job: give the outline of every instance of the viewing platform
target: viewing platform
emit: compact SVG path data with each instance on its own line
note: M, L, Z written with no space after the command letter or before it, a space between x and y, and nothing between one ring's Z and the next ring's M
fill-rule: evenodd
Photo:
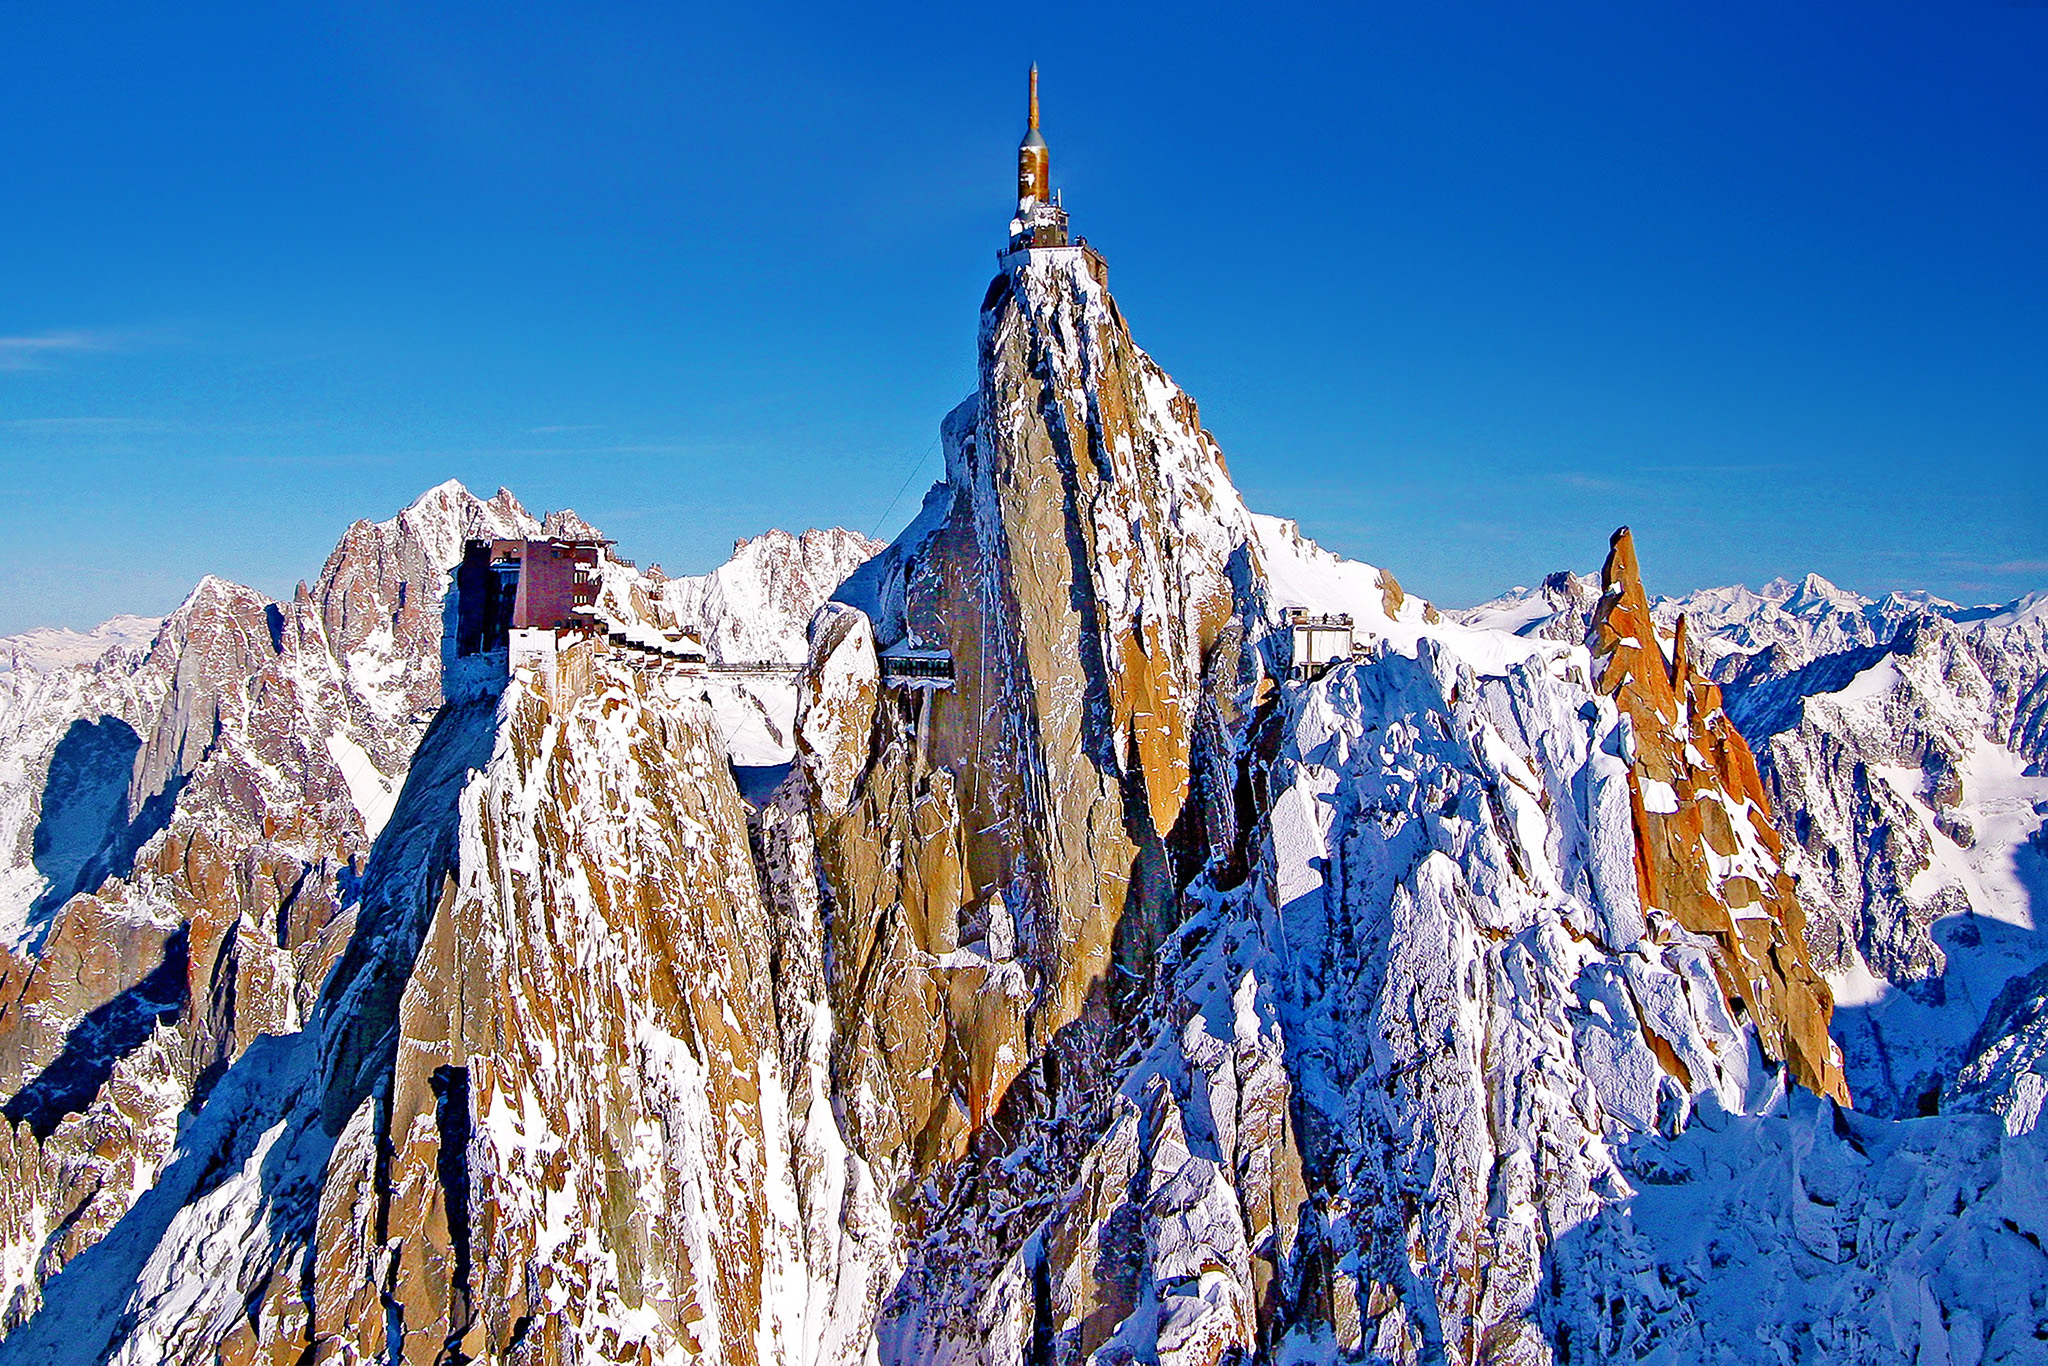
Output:
M1311 681L1320 677L1332 667L1353 658L1357 652L1354 621L1350 614L1315 614L1302 607L1288 607L1284 614L1290 633L1291 644L1289 678L1298 681Z
M879 656L882 681L891 686L940 690L953 688L955 680L954 661L948 652L893 648Z
M733 678L796 678L804 669L804 663L779 660L708 661L696 634L687 630L658 632L646 627L630 631L612 630L606 634L606 644L637 665L688 675L718 675ZM956 676L951 656L943 651L894 650L878 655L880 677L885 686L939 689L952 688Z
M1101 288L1108 288L1108 270L1106 258L1083 237L1070 244L1051 246L1018 246L999 249L996 254L1000 269L1007 273L1032 264L1070 262L1078 258L1085 263L1090 275Z

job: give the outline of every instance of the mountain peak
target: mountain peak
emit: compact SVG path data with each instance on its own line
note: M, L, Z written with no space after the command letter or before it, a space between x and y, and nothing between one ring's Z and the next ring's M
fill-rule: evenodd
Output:
M474 496L459 479L450 478L423 491L410 502L404 511L411 511L436 504L445 504L458 501L474 500ZM507 492L501 488L500 495Z
M116 616L86 631L46 627L0 638L0 672L18 668L44 672L92 662L117 649L142 649L148 646L165 618L125 614Z
M1731 1010L1746 1001L1769 1055L1788 1064L1793 1080L1846 1104L1849 1098L1840 1057L1827 1035L1832 997L1806 957L1803 911L1782 868L1783 852L1753 755L1727 716L1717 686L1692 672L1686 617L1677 618L1677 637L1667 648L1647 601L1633 539L1625 527L1615 533L1602 575L1604 590L1593 616L1592 643L1598 685L1633 723L1634 753L1626 755L1643 903L1672 916L1683 930L1712 942L1715 971Z
M1783 605L1786 611L1804 615L1819 613L1857 613L1870 604L1870 600L1857 593L1842 589L1817 573L1809 572L1802 579L1796 591L1785 600Z

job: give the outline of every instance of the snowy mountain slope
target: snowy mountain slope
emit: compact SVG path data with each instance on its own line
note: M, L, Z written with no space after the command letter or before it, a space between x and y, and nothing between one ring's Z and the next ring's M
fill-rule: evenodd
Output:
M1981 1037L1988 1011L2009 982L2048 960L2039 925L2048 907L2048 867L2041 854L2048 817L2048 781L2038 774L2048 754L2048 646L2040 593L2001 607L1961 608L1921 594L1894 593L1875 602L1810 575L1801 585L1779 580L1761 590L1714 589L1656 602L1659 620L1685 618L1700 659L1726 684L1728 712L1757 750L1790 850L1788 861L1807 915L1807 943L1841 1002L1833 1020L1860 1107L1900 1116L1944 1104L1994 1110L2023 1128L2038 1108L2023 1013L2009 1016L2018 1035ZM1571 576L1554 576L1538 594L1523 591L1453 616L1569 635L1583 596L1555 590Z
M1448 620L1376 567L1339 560L1244 506L1194 404L1140 348L1084 252L1014 254L984 301L977 392L944 420L947 474L903 536L832 589L810 571L779 609L833 593L807 620L784 781L743 800L729 730L701 681L594 638L434 714L334 929L318 994L212 1074L194 1115L160 1078L184 1037L162 1026L122 1058L121 1096L162 1120L78 1254L19 1309L0 1361L1016 1362L1559 1361L1712 1350L1759 1363L1850 1345L1866 1360L2021 1360L2045 1329L2028 1287L2048 1209L2033 1140L1967 1115L1898 1123L1844 1113L1826 1018L1757 767L1714 687L1656 622L1624 535L1596 588L1559 583L1576 635ZM369 713L409 724L410 684L377 672L378 621L322 608L317 629ZM712 597L607 563L603 612L622 634L673 627ZM1286 610L1350 612L1365 648L1315 681L1290 680ZM202 709L159 705L144 767L178 773ZM950 657L950 688L890 676L884 656ZM1986 679L1989 710L2018 719L2027 695ZM22 1237L4 1262L29 1286L38 1243ZM764 585L736 582L721 602L777 601Z
M890 1360L1083 1359L1213 1360L1220 1351L1370 1350L1398 1360L1494 1346L1500 1360L1545 1358L1542 1268L1549 1240L1622 1190L1610 1141L1682 1126L1698 1092L1765 1107L1781 1077L1722 992L1712 939L1641 912L1630 782L1615 708L1593 693L1587 650L1443 623L1376 569L1331 558L1276 521L1238 516L1218 462L1199 482L1222 515L1186 538L1226 565L1238 621L1217 634L1195 683L1204 696L1186 791L1201 804L1195 878L1155 955L1137 955L1038 1058L999 1020L997 1053L1026 1060L986 1126L918 1188L917 1222L926 1226L880 1329ZM1005 391L985 378L982 394L947 420L948 450L990 464L989 490L958 477L931 497L910 532L842 595L876 615L875 637L974 649L920 590L990 566L991 528L1029 519L1002 504L1011 489L1087 485L1079 470L1026 474L1049 441L980 416ZM1009 893L962 908L956 939L920 915L903 960L924 951L950 970L1018 968L1027 989L1052 971L1008 913L1030 899ZM1288 605L1352 612L1375 653L1306 690L1274 689L1280 613ZM961 1031L965 1068L954 1091L971 1117L985 1105L988 1015L897 1000L879 1008ZM901 737L943 734L944 712L913 720L879 706L866 785L917 760ZM890 1073L861 1057L855 1090L888 1100ZM1084 298L1057 334L1085 339L1104 328ZM1067 503L1067 544L1085 543L1086 494ZM888 896L837 895L847 872L826 868L841 907L887 904ZM1026 743L1001 750L1003 769L1047 762ZM1062 384L1059 347L1022 349ZM1027 656L1034 679L1081 652ZM1440 1177L1397 1200L1411 1172ZM1121 381L1109 361L1097 381L1112 393ZM1111 950L1143 931L1124 920ZM1341 698L1324 710L1293 699Z
M1589 693L1584 650L1560 646L1485 676L1426 638L1413 658L1388 648L1282 697L1261 728L1277 742L1263 786L1272 796L1249 877L1228 890L1202 880L1163 958L1114 1090L1091 1096L1085 1079L1064 1082L1031 1119L1027 1149L976 1163L912 1265L883 1334L900 1359L996 1361L1025 1348L1049 1299L1056 1355L1133 1350L1165 1360L1207 1360L1228 1349L1466 1358L1485 1340L1501 1360L1544 1351L1536 1317L1546 1226L1562 1231L1592 1213L1615 1174L1609 1139L1683 1124L1691 1094L1658 1060L1640 1020L1652 1011L1659 1042L1691 1065L1693 1083L1741 1107L1769 1099L1769 1069L1721 1004L1701 943L1628 941L1626 957L1600 945L1602 931L1634 909L1628 805L1586 801L1609 769L1617 711ZM1051 1219L1008 1233L981 1211L1050 1203ZM1012 1248L978 1288L956 1264ZM1071 1130L1097 1131L1076 1164Z
M643 581L643 604L635 614L657 623L698 632L709 660L724 664L767 663L793 666L808 657L807 627L820 606L883 547L854 531L833 528L807 530L797 536L777 528L735 544L733 558L707 575ZM765 673L756 675L711 675L705 682L728 753L738 765L763 769L789 764L795 753L796 684L794 678Z
M2030 667L2037 687L2048 677L2048 656L2036 627L1959 627L1932 616L1911 621L1883 649L1833 656L1855 670L1835 685L1799 699L1796 722L1768 737L1768 776L1802 854L1795 863L1816 956L1829 967L1849 1008L1838 1013L1836 1028L1870 1108L1893 1114L1928 1108L1964 1061L1962 1053L2008 981L2048 961L2048 862L2040 849L2048 820L2048 777L2010 744L2016 729L1992 675Z
M1891 593L1879 601L1838 587L1819 575L1809 573L1796 586L1781 577L1754 594L1745 589L1710 589L1659 601L1660 617L1668 624L1683 614L1701 639L1712 641L1716 681L1730 683L1738 659L1751 678L1781 673L1824 655L1888 640L1905 620L1922 615L1961 615L1964 609L1924 594Z
M345 927L348 893L409 764L421 697L438 694L440 594L467 526L499 532L535 525L507 496L486 504L451 484L431 491L391 521L353 525L315 584L284 604L210 577L157 629L145 653L119 643L86 662L0 676L0 845L11 852L0 878L11 950L0 964L0 1076L7 1088L12 1162L0 1178L17 1196L4 1256L8 1313L15 1320L34 1306L38 1283L120 1218L167 1154L179 1111L262 1033L295 1030Z
M10 1180L23 1199L10 1235L14 1319L33 1306L37 1283L119 1217L165 1157L177 1112L261 1032L296 1029L350 925L362 863L397 802L421 728L441 707L442 596L465 537L595 533L571 513L533 519L506 492L482 502L452 482L430 490L389 521L351 525L315 582L281 604L224 581L207 579L140 651L125 643L126 621L96 633L111 642L90 660L0 673L0 835L17 852L0 871L18 946L0 979L0 1059L12 1080L7 1119L18 1124ZM795 681L750 679L727 688L723 731L768 730L778 707L782 730L763 742L787 758ZM753 623L766 630L775 610L807 614L837 582L753 592ZM622 621L650 605L641 575L608 565L608 601ZM804 543L833 547L846 539L812 532Z
M441 716L368 872L357 935L304 1033L243 1060L194 1126L189 1153L212 1153L210 1172L182 1156L167 1174L175 1213L149 1208L51 1285L51 1311L5 1345L10 1360L156 1362L205 1344L231 1361L312 1352L413 1359L449 1348L484 1358L780 1361L849 1359L841 1317L865 1318L864 1278L886 1271L888 1222L837 1141L814 1074L782 1072L784 1043L812 1068L828 1021L776 1016L762 965L771 955L740 802L702 700L582 646L566 690L542 694L534 679Z
M736 542L732 559L705 576L670 578L660 584L655 599L678 622L699 627L708 659L734 663L753 661L800 662L808 655L806 631L813 613L852 573L885 547L855 532L834 528L805 530L800 536L776 529Z
M1482 629L1508 632L1519 636L1582 642L1589 632L1600 589L1599 575L1561 571L1547 576L1536 589L1517 587L1500 597L1469 608L1455 609L1446 614L1450 620Z
M2048 1257L2041 1251L2048 1205L2042 1136L2013 1139L1988 1117L1957 1114L1899 1124L1845 1111L1797 1092L1785 1108L1760 1116L1729 1116L1708 1105L1691 1128L1675 1141L1643 1145L1622 1158L1632 1190L1560 1241L1551 1270L1560 1293L1548 1313L1563 1360L1731 1363L1767 1361L2015 1363L2041 1361L2048 1334Z
M116 649L140 653L147 650L164 618L120 614L86 633L62 628L39 628L12 636L0 637L0 672L15 670L53 671L93 662Z
M1960 1111L1996 1114L2012 1134L2040 1132L2044 1102L2048 1102L2048 962L2027 973L2011 978L1995 998L1973 1037L1955 1056L1959 1061L1943 1087L1938 1104L1944 1113ZM2048 858L2048 843L2037 836L2032 847L2038 857Z
M1816 573L1797 583L1778 577L1757 591L1740 585L1706 589L1674 597L1658 597L1651 602L1653 616L1668 632L1684 616L1705 672L1717 683L1744 690L1828 656L1888 642L1906 621L1929 614L1964 623L1988 619L2001 608L1964 608L1924 593L1894 592L1879 601L1838 587ZM1536 589L1517 588L1492 601L1448 613L1455 619L1470 624L1560 639L1578 639L1590 621L1598 577L1561 572L1550 576Z

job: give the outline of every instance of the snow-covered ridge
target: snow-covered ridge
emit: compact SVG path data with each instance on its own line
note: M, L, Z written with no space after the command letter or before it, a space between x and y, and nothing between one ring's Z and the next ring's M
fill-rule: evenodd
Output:
M669 578L650 588L660 607L682 625L700 630L707 658L714 662L802 662L808 651L806 629L815 610L856 570L885 547L850 529L808 529L797 536L777 528L735 543L732 558L706 575Z
M1295 521L1253 513L1254 542L1265 577L1269 628L1279 629L1285 608L1299 606L1318 614L1349 614L1361 643L1380 641L1413 658L1422 640L1429 639L1480 674L1497 676L1543 652L1543 643L1489 621L1470 623L1444 616L1426 601L1404 593L1388 570L1362 562L1341 558L1302 535Z
M212 581L169 622L134 713L143 770L184 780L158 861L129 881L188 938L190 1008L125 1057L87 1114L0 1132L0 1264L28 1315L44 1268L72 1260L0 1353L29 1362L298 1359L861 1363L1479 1361L1694 1359L2020 1362L2038 1351L2045 1219L2038 1144L1981 1115L1890 1124L1787 1089L1763 975L1727 976L1729 941L1779 958L1792 916L1756 910L1764 803L1741 738L1652 617L1633 569L1608 597L1596 674L1581 580L1545 583L1546 610L1449 621L1376 566L1342 560L1244 506L1193 403L1136 344L1078 253L1021 262L987 296L978 392L944 421L948 477L884 554L846 531L756 537L718 572L681 581L606 560L599 617L629 640L693 626L727 659L802 657L795 699L743 739L714 679L584 638L457 706L436 698L439 594L463 534L487 524L537 526L504 492L485 505L447 484L391 520L353 525L317 584L278 604ZM1881 708L1945 734L1953 707L1900 688L1930 680L1999 716L2025 710L2021 674L1903 651L1809 710ZM1360 648L1316 680L1288 676L1277 649L1289 607L1351 616ZM1933 746L1828 757L1904 769L1899 794L1955 818ZM889 687L879 656L896 648L953 657L952 689ZM1782 599L1727 610L1834 619L1851 610L1822 586L1783 585ZM795 742L786 777L742 788L733 761ZM1979 1071L1996 1088L2041 1050L2007 1045ZM1695 924L1684 854L1728 917ZM1827 1018L1820 992L1801 997L1803 1040ZM111 941L112 914L55 942ZM2044 1007L2009 993L2010 1034Z
M1815 963L1825 969L1837 998L1834 1026L1859 1103L1889 1114L1950 1105L1994 1109L2018 1130L2033 1125L2048 1089L2048 1050L2026 1040L2048 1029L2038 1015L2007 1011L2012 1037L1982 1033L2000 991L2048 960L2048 791L2048 593L2031 593L2003 606L1962 607L1925 593L1895 592L1874 600L1809 574L1803 581L1711 589L1656 601L1653 615L1667 627L1683 614L1700 663L1722 682L1728 713L1754 745L1785 834ZM1452 615L1529 634L1571 635L1592 599L1577 576L1555 574L1543 584Z
M1684 615L1708 673L1719 682L1730 682L1741 668L1756 678L1780 676L1816 659L1848 649L1884 644L1912 619L1931 614L1959 624L2005 627L2048 618L2048 592L2031 593L2003 606L1963 606L1921 591L1892 591L1879 600L1840 587L1812 572L1797 582L1780 577L1757 589L1733 585L1652 598L1653 617L1668 631ZM1597 576L1560 572L1535 588L1517 587L1492 600L1446 613L1460 622L1528 635L1570 635L1576 618L1590 619L1591 595L1597 594Z
M123 614L114 617L87 632L80 632L65 628L38 628L11 636L0 637L0 672L23 669L45 672L90 663L113 650L146 651L164 618Z
M1836 1029L1869 1105L1892 1114L1955 1104L1992 1107L2019 1130L2034 1124L2041 1085L2014 1074L2004 1096L1979 1085L1938 1099L1977 1056L2005 1047L1982 1030L2005 985L2048 962L2048 781L2039 764L2040 706L2048 685L2048 631L2016 614L1960 626L1933 615L1908 620L1889 642L1832 654L1755 688L1752 707L1730 706L1769 733L1766 775L1799 842L1795 864L1817 956L1829 962L1839 1001ZM2012 1087L2034 1087L2035 1101L2020 1104Z

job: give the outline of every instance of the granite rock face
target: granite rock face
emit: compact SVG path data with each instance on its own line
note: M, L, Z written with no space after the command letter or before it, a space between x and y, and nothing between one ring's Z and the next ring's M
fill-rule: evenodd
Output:
M1719 588L1651 601L1650 614L1662 627L1686 621L1686 668L1720 681L1726 713L1752 748L1805 922L1806 955L1837 997L1831 1031L1843 1051L1845 1076L1860 1108L1896 1118L1956 1107L1995 1111L2021 1131L2031 1126L2048 1069L2037 1068L2030 1013L2001 1008L2006 991L2048 962L2048 942L2037 928L2048 905L2048 746L2048 607L2039 593L2002 606L1964 607L1915 592L1868 599L1809 574L1801 583L1778 579L1761 590ZM1455 616L1531 636L1568 636L1594 615L1571 588L1589 579L1564 573Z
M1680 616L1668 650L1650 613L1631 536L1625 527L1615 534L1602 575L1603 594L1593 616L1591 641L1599 690L1614 697L1629 723L1624 742L1637 851L1637 871L1646 917L1670 916L1684 930L1710 938L1717 977L1730 1008L1754 1021L1767 1055L1788 1064L1793 1081L1847 1105L1849 1100L1839 1050L1828 1035L1833 997L1807 957L1805 915L1784 865L1784 849L1753 756L1725 710L1717 685L1693 672L1685 617Z
M0 1077L12 1132L6 1297L11 1322L33 1308L41 1282L107 1231L150 1184L170 1154L180 1111L200 1102L225 1069L262 1035L297 1031L350 927L346 903L402 782L422 725L440 704L441 593L465 532L511 535L537 525L504 493L488 503L445 484L387 522L352 525L314 584L282 604L220 579L205 579L142 648L125 636L97 656L0 674L7 737L0 765L0 840L17 850L4 882L11 947L0 964Z
M151 1113L154 1148L111 1138L94 1233L22 1301L4 1361L1097 1362L1593 1360L1703 1340L1697 1306L1755 1298L1753 1262L1791 1277L1733 1359L1763 1361L1848 1342L1872 1360L1948 1359L2023 1360L2044 1306L1984 1289L2038 1262L2042 1191L2027 1144L1987 1118L1944 1117L1941 1172L1905 1127L1848 1115L1761 782L1712 685L1663 648L1624 540L1599 596L1559 583L1578 630L1520 634L1447 619L1379 567L1340 559L1244 506L1194 405L1137 345L1079 251L1013 256L984 302L977 392L944 420L947 475L897 542L859 565L845 534L753 540L714 591L606 559L599 606L610 629L435 705L381 820L332 846L349 862L288 1015L221 1044L272 987L239 988L230 1017L175 1005L102 1087L90 1114ZM163 775L235 732L232 679L267 677L255 603L219 613L206 688L135 690L156 717L130 763ZM776 604L722 658L800 660L776 741L714 683L633 644L744 603ZM409 726L422 691L349 661L381 628L308 592L305 621L363 716ZM1324 671L1295 668L1288 609L1350 615L1358 648ZM116 976L205 941L200 919L158 917L162 947L131 931ZM433 649L408 592L384 601L392 641ZM1911 1294L1914 1315L1871 1328L1862 1301ZM82 762L66 810L112 808ZM52 1151L25 1123L12 1136L18 1165ZM292 826L255 773L249 809ZM202 1088L182 1082L203 1038L214 1070ZM1736 1265L1715 1250L1741 1235L1762 1249ZM48 1235L0 1221L19 1250Z
M884 650L948 652L957 682L951 690L888 689L863 750L872 757L858 810L841 815L834 785L822 789L824 876L840 913L833 917L841 1018L889 1021L911 1051L865 1047L841 1056L857 1146L914 1190L934 1156L957 1157L1030 1060L1069 1027L1099 1031L1119 982L1134 979L1174 917L1178 863L1199 866L1218 820L1228 820L1229 775L1203 775L1202 725L1216 726L1206 680L1222 673L1235 690L1243 632L1219 648L1245 587L1250 521L1192 404L1134 344L1110 297L1086 271L1034 264L998 279L981 314L981 387L944 425L948 477L904 539L841 592Z

